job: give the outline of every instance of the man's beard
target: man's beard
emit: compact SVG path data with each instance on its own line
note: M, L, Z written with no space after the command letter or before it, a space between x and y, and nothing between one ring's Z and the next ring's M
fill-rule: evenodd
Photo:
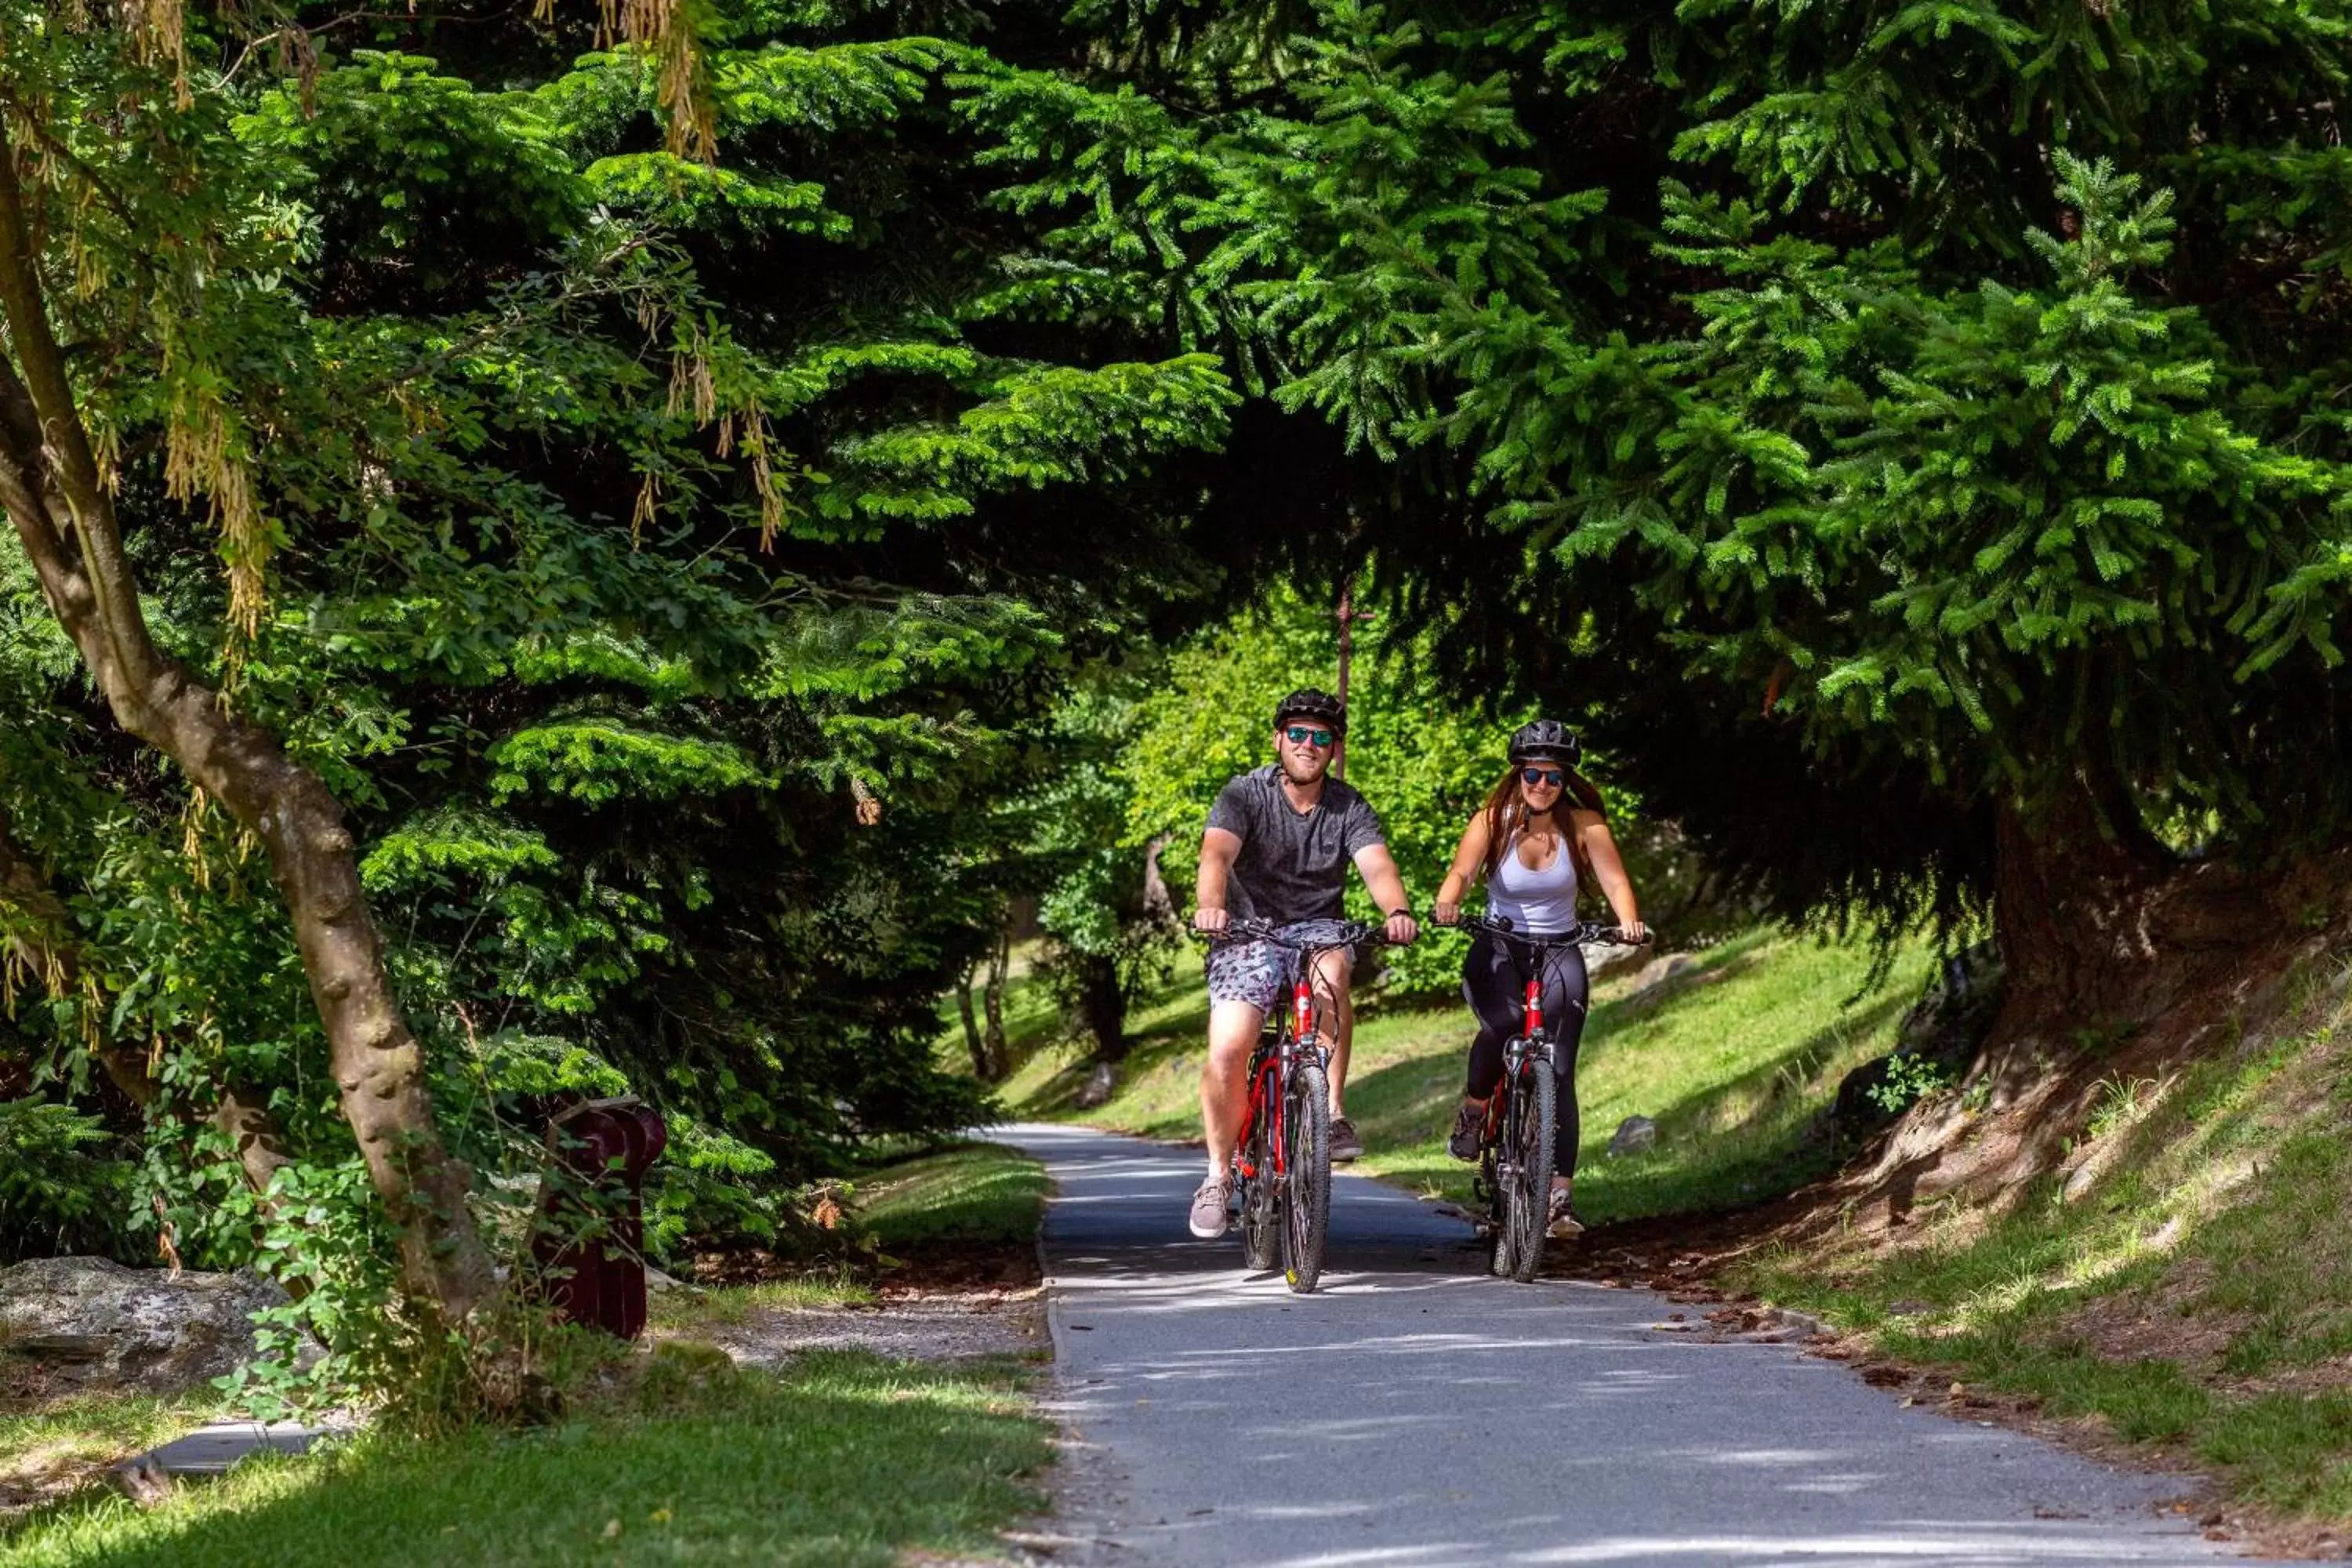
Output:
M1284 773L1292 783L1302 785L1313 784L1324 776L1329 765L1328 757L1319 757L1307 761L1302 761L1286 752L1278 757L1278 763Z

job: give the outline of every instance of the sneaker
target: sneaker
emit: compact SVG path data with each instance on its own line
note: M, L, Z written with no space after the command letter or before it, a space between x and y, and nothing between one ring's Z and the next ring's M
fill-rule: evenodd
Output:
M1331 1124L1328 1141L1328 1157L1334 1163L1347 1163L1360 1157L1364 1152L1364 1145L1352 1122L1345 1118L1338 1118Z
M1465 1101L1458 1108L1456 1120L1447 1143L1448 1152L1457 1160L1474 1163L1479 1158L1481 1138L1487 1108L1482 1105L1475 1106Z
M1556 1239L1569 1239L1581 1234L1586 1227L1574 1212L1570 1188L1565 1185L1555 1185L1550 1192L1548 1215L1547 1236Z
M1203 1183L1195 1193L1190 1211L1189 1225L1192 1235L1202 1239L1213 1239L1223 1235L1228 1226L1231 1184L1228 1180L1213 1178Z

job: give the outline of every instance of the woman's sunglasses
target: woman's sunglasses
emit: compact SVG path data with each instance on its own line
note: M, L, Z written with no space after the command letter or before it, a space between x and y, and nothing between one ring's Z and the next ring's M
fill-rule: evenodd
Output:
M1545 785L1559 788L1564 783L1565 774L1560 770L1532 767L1528 767L1521 770L1520 777L1525 784L1531 787Z
M1288 741L1294 743L1311 743L1318 748L1329 748L1333 742L1335 731L1326 729L1315 729L1295 725L1286 729L1285 732Z

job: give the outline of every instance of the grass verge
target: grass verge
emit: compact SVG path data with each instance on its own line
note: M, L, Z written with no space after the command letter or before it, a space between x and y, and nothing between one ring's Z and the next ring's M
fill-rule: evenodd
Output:
M943 1282L971 1277L986 1262L1001 1269L1003 1256L1024 1264L1040 1222L1049 1182L1040 1163L1003 1145L972 1142L867 1168L850 1176L854 1198L846 1220L863 1244L849 1260L781 1277L659 1293L650 1304L653 1327L674 1334L712 1325L737 1325L765 1310L835 1310L875 1305L886 1289L901 1290L937 1277Z
M1877 1354L1948 1368L1966 1383L2021 1397L2049 1414L2215 1471L2232 1498L2294 1521L2352 1521L2352 1247L2341 1222L2352 1204L2352 1149L2341 1133L2352 1103L2352 1046L2343 1037L2346 973L2311 982L2291 1028L2154 1079L2116 1079L2062 1169L2020 1188L2003 1210L1922 1205L1899 1234L1832 1236L1814 1245L1767 1253L1729 1270L1730 1284L1821 1314Z
M1041 1163L1003 1145L977 1142L876 1170L858 1182L857 1216L886 1251L909 1249L929 1243L1027 1243L1036 1235L1049 1183Z
M1580 1055L1579 1208L1592 1221L1744 1204L1777 1194L1828 1170L1831 1157L1815 1122L1846 1071L1890 1050L1902 1012L1920 994L1930 963L1924 943L1904 947L1881 984L1861 994L1871 969L1867 949L1759 931L1696 954L1695 965L1662 989L1636 997L1622 973L1598 986ZM1357 1169L1433 1196L1468 1200L1471 1169L1447 1157L1442 1145L1462 1088L1471 1025L1464 1006L1372 1009L1358 1021L1346 1104L1368 1147ZM1162 1139L1199 1136L1197 1089L1206 1006L1192 966L1181 964L1179 980L1136 1016L1136 1042L1108 1105L1080 1113L1071 1100L1087 1068L1080 1048L1050 1043L1034 1052L1003 1089L1006 1103L1023 1116L1066 1119ZM1622 1119L1639 1114L1659 1123L1659 1143L1648 1153L1610 1160L1605 1148Z
M478 1431L429 1443L369 1436L309 1461L251 1461L215 1484L184 1487L166 1506L144 1512L116 1498L89 1498L40 1514L0 1547L9 1568L56 1568L104 1562L111 1568L242 1568L256 1563L332 1562L339 1568L390 1568L425 1561L487 1567L561 1563L688 1563L888 1567L914 1551L950 1552L992 1547L996 1529L1042 1504L1033 1480L1050 1459L1047 1427L1027 1414L1014 1366L921 1367L844 1352L804 1355L780 1375L743 1372L682 1347L646 1358L642 1373L605 1407L553 1427L520 1434Z

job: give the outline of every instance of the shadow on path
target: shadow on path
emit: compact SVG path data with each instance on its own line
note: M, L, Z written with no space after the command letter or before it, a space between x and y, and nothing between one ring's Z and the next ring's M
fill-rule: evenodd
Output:
M1044 1159L1057 1184L1044 1232L1057 1352L1055 1413L1068 1430L1060 1530L1087 1542L1056 1561L1154 1565L1256 1563L1275 1568L1463 1568L1489 1563L1612 1564L2205 1564L2229 1557L2156 1505L2184 1492L2180 1479L2116 1474L2010 1431L1901 1408L1839 1366L1772 1343L1696 1343L1653 1327L1675 1310L1655 1295L1567 1280L1517 1286L1490 1279L1468 1227L1398 1192L1354 1176L1337 1181L1326 1287L1308 1297L1240 1269L1238 1239L1200 1243L1184 1229L1200 1154L1070 1128L1018 1125L991 1134Z

